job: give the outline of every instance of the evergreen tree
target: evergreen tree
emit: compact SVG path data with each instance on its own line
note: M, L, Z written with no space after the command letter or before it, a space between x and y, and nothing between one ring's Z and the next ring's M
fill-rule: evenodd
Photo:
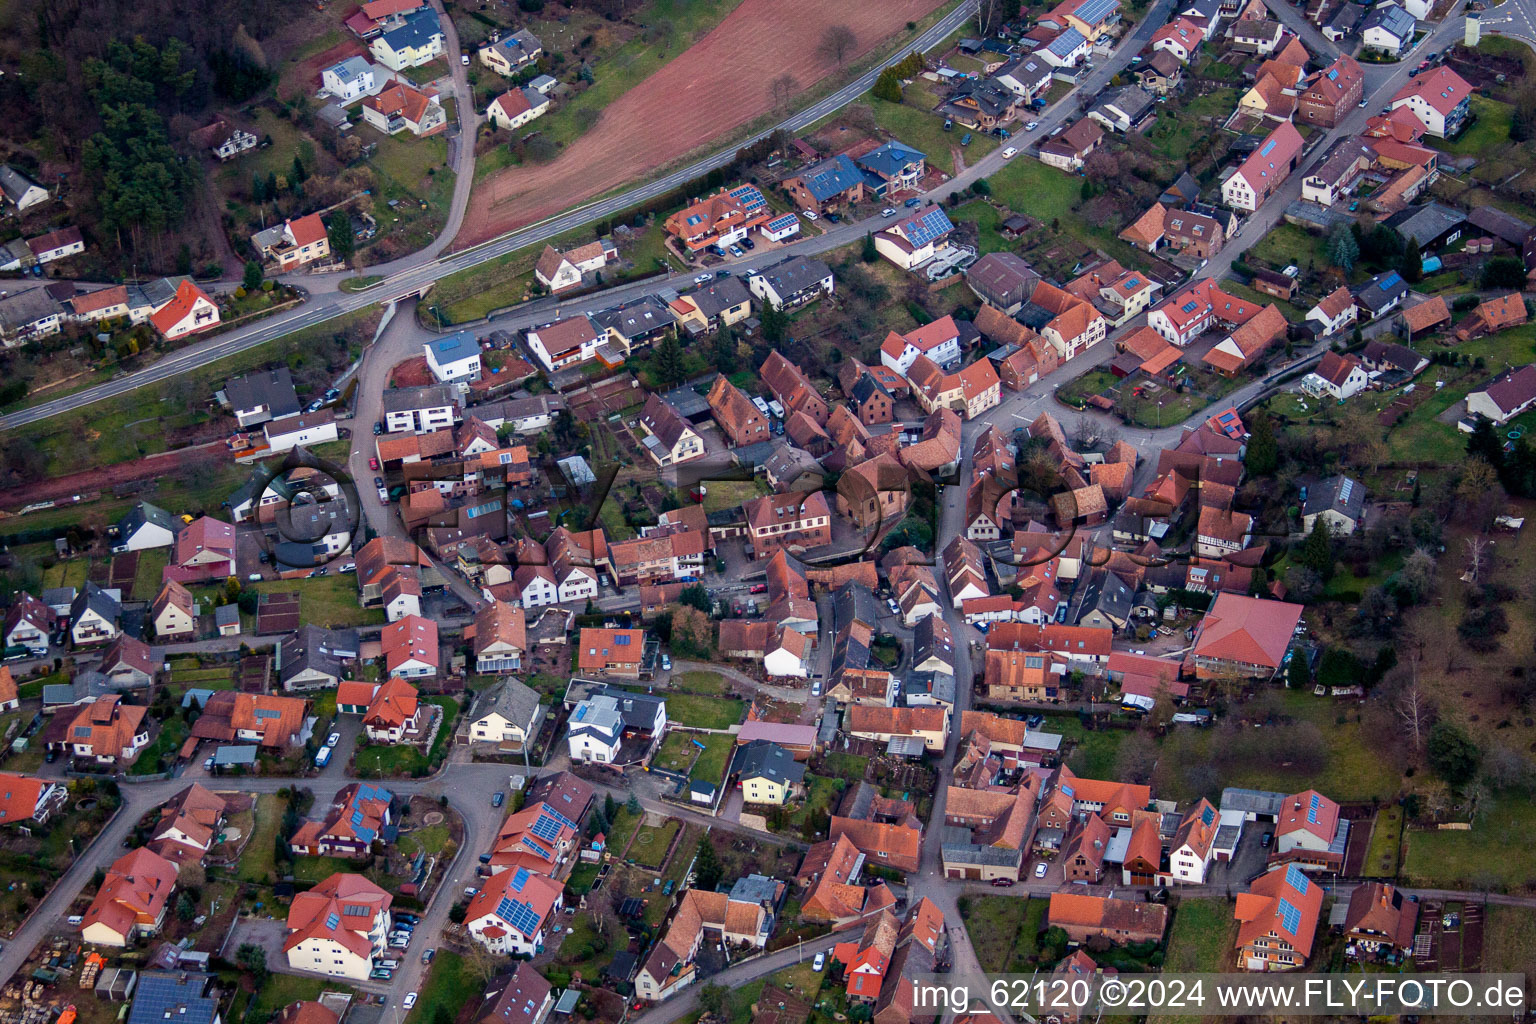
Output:
M663 340L656 348L652 363L653 372L663 383L676 384L682 382L686 376L686 368L682 348L674 334Z
M698 887L707 891L713 891L719 883L723 875L723 868L707 836L699 840L694 867Z
M785 339L787 332L788 319L787 315L770 301L765 301L759 318L761 323L764 339L771 344L779 344Z
M251 195L252 201L259 204L265 202L267 197L265 181L259 174L253 174L251 185Z
M895 67L889 67L882 71L870 91L875 98L898 104L902 102L903 96L901 82Z
M737 344L734 332L729 326L722 326L717 333L713 345L714 367L722 374L729 375L735 372L738 364L737 351Z
M1335 566L1331 534L1323 520L1319 518L1314 520L1314 526L1293 556L1293 560L1299 564L1316 572L1320 578L1326 581L1333 575Z
M1497 470L1503 466L1505 457L1501 442L1491 421L1485 418L1479 417L1467 441L1466 450L1469 456L1481 458Z
M330 242L331 251L335 258L345 263L350 261L355 253L356 241L350 217L345 209L333 211L326 219L325 223Z
M299 156L295 154L289 179L292 184L296 185L306 180L308 176L306 169Z
M1301 689L1311 685L1311 676L1304 650L1299 650L1292 654L1287 669L1286 680L1288 688Z
M1274 434L1273 425L1268 416L1260 415L1253 420L1246 448L1244 464L1249 474L1253 476L1266 476L1272 474L1277 470L1279 462L1278 444Z
M265 186L265 196L267 200L275 201L280 193L277 177L274 172L269 172L266 179Z
M1331 264L1343 270L1346 274L1353 270L1354 266L1360 255L1360 246L1350 228L1341 224L1334 231L1330 239L1328 249L1328 258Z
M250 260L245 263L242 284L248 293L259 288L263 280L263 272L261 263L255 260Z
M861 255L862 261L866 263L874 263L878 258L878 253L872 233L865 235Z

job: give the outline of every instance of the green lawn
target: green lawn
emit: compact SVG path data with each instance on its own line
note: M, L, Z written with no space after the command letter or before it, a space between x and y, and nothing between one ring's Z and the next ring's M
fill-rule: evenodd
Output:
M1232 969L1232 941L1235 929L1231 905L1225 900L1181 898L1173 914L1173 922L1168 938L1163 972L1200 973L1215 973ZM1156 1015L1148 1020L1160 1024L1195 1024L1205 1018L1197 1016Z
M480 984L461 955L440 949L430 968L417 1005L406 1017L406 1021L434 1019L441 1008L459 1006L466 1002L466 994L472 994L478 990Z
M372 198L372 214L379 224L379 235L362 249L363 258L384 239L390 239L391 245L380 250L382 256L396 250L414 251L431 241L444 226L454 187L454 173L447 167L445 138L441 136L419 139L406 134L384 137L374 133L378 148L370 161L377 179Z
M347 991L345 984L339 985L336 979L273 973L269 973L258 992L252 997L247 1014L248 1018L260 1020L269 1019L286 1006L298 1001L316 1000L323 991L338 990Z
M1197 140L1210 135L1213 128L1201 120L1206 117L1224 119L1237 104L1242 91L1237 89L1217 89L1206 95L1196 97L1181 106L1172 101L1160 108L1157 122L1133 144L1146 146L1152 153L1164 161L1169 181L1183 168L1188 154ZM1216 68L1227 68L1227 65L1212 65Z
M275 794L262 794L257 797L254 832L241 855L237 868L237 877L243 881L269 883L275 879L274 850L286 804L283 798Z
M1116 386L1119 380L1110 371L1101 369L1090 369L1057 390L1056 396L1061 402L1071 405L1080 405L1090 396L1101 394Z
M641 816L630 812L626 807L621 805L616 812L611 821L607 834L607 842L610 852L616 855L623 851L624 847L640 822Z
M1399 867L1403 820L1402 808L1394 803L1378 811L1375 817L1363 872L1367 877L1396 877ZM1359 823L1354 827L1361 827L1364 823Z
M718 673L705 671L688 671L688 672L672 674L670 682L672 690L679 690L691 693L717 696L725 694L729 687L728 679ZM670 702L673 698L668 696L670 712Z
M666 696L666 708L668 720L690 727L704 729L726 729L741 722L746 712L746 702L737 699L668 692Z
M1484 97L1475 93L1470 97L1471 111L1477 120L1454 140L1447 141L1426 136L1426 142L1438 150L1459 156L1485 156L1490 154L1500 145L1509 141L1514 112L1512 105Z
M849 784L847 780L808 774L804 779L807 790L806 798L796 807L787 824L790 831L798 833L810 814L821 811L830 812Z
M1255 260L1280 268L1293 264L1304 268L1311 264L1319 267L1327 265L1326 247L1328 242L1322 236L1313 234L1298 226L1287 223L1282 223L1273 228L1249 250Z
M1496 905L1488 905L1485 910L1483 971L1521 973L1529 978L1536 971L1536 917L1528 908Z
M425 775L440 761L452 736L453 725L458 708L457 702L452 697L424 697L421 702L436 705L444 710L444 722L439 728L431 749L424 755L416 746L379 744L367 744L359 747L354 756L355 769L358 775L364 777L400 777Z
M1032 970L1031 960L1037 953L1037 937L1044 927L1049 900L1007 895L966 896L962 901L961 914L983 970L993 973L1026 973Z
M689 774L691 780L710 782L718 786L722 783L735 746L734 737L723 734L710 734L703 740L706 750L700 753Z
M923 152L929 165L953 175L952 147L958 147L966 131L957 124L950 133L943 130L944 119L933 112L933 106L927 93L915 87L909 87L906 101L898 105L871 96L865 101L873 110L876 123L894 138ZM963 149L964 160L969 164L976 162L1000 145L997 137L970 131L971 143Z
M641 828L629 850L629 857L639 866L652 870L656 870L661 868L670 845L682 826L678 819L667 819L661 826Z
M300 857L295 860L292 871L295 880L317 883L337 873L355 873L358 867L357 863L343 858L321 857Z
M333 574L327 576L293 580L267 581L246 585L259 592L298 592L300 596L300 614L302 622L330 627L341 627L382 624L386 619L382 609L364 609L359 604L357 586L354 576L347 574Z
M1080 199L1081 181L1076 177L1032 159L1017 157L989 179L993 196L1014 210L1048 223L1052 219L1070 215Z
M1470 831L1431 831L1411 830L1407 833L1406 853L1402 870L1404 880L1414 884L1442 888L1491 888L1496 891L1528 890L1536 883L1536 861L1529 838L1536 826L1536 806L1517 794L1482 798Z
M177 714L164 720L160 725L159 731L153 742L148 745L130 767L129 775L145 775L158 773L164 767L169 767L171 760L186 739L190 730L186 722ZM165 765L161 764L164 757Z
M844 753L829 753L822 760L822 772L851 781L864 780L868 769L868 757Z

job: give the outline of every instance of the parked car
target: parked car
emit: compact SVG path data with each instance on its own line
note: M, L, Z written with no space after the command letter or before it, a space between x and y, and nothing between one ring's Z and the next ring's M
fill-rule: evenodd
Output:
M757 594L766 593L767 589L767 585L764 583L758 583L750 585L749 589L749 594Z
M714 276L712 273L704 273L695 276L694 281L695 283L702 284L710 282Z
M214 769L215 758L210 755L203 763L203 768L205 772L210 772Z
M406 994L403 1005L407 1010L413 1007L417 1001L418 993L413 991Z
M992 886L1002 888L1011 887L1015 884L1015 880L1008 878L997 878L992 881Z
M822 952L817 953L813 963L813 970L816 972L823 972L826 962L826 954Z
M731 256L739 258L744 256L744 251L737 245L733 244L730 248Z
M493 795L492 802L493 807L499 808L504 804L505 795L503 791L498 791Z
M381 476L375 476L373 480L374 486L378 488L384 488L384 482Z
M1270 832L1265 832L1261 838L1261 847L1267 849L1271 844L1274 835Z
M384 431L382 422L375 422L373 426L373 432L374 436L380 436Z
M961 143L962 147L967 146L970 144L972 136L971 133L967 133L962 136Z
M1028 132L1034 132L1039 126L1039 121L1031 121L1026 124L1025 129Z
M1043 878L1047 872L1048 868L1046 863L1043 862L1038 864L1035 870L1034 875L1035 878Z
M821 696L822 684L820 680L817 680L812 683L811 693L813 697L817 697Z
M338 745L341 738L339 732L333 732L328 735L325 746L335 747Z
M830 212L825 215L827 220L831 223L840 223L842 218L841 215L834 212Z
M1001 154L1004 159L1012 159L1017 153L1017 148L1009 146L1005 148Z
M802 211L802 215L808 220L813 221L817 220L818 216L816 212L808 209Z
M670 671L672 668L672 662L669 654L663 653L661 656L661 666L664 671Z
M888 207L881 210L881 216L885 218L895 217L897 211L893 208Z
M370 470L377 471L380 469L380 464L377 456L371 456L368 461L369 467Z
M426 950L422 955L422 964L430 964L435 957L436 950L435 947Z
M755 244L750 237L743 237L740 242L741 246L750 251L755 249Z
M389 980L392 976L392 971L380 968L375 968L370 973L370 978L378 980Z

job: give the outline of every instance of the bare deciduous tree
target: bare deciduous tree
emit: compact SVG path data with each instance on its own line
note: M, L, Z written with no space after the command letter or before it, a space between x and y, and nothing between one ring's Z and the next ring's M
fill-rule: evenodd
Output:
M1402 732L1412 745L1415 756L1423 750L1423 744L1433 717L1431 706L1419 686L1417 678L1417 660L1413 663L1412 678L1403 686L1394 703L1397 716L1402 725Z
M1487 568L1487 549L1490 541L1480 535L1466 538L1468 566L1464 579L1469 583L1476 584L1482 571Z
M793 75L786 72L774 78L770 84L770 92L774 106L779 109L786 108L794 95L799 89L799 82Z
M842 66L857 44L857 38L852 28L845 24L830 25L823 33L817 51L820 56Z

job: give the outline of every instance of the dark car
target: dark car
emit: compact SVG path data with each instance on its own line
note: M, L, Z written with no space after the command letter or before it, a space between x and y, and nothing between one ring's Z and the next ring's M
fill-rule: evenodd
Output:
M1015 880L1008 878L997 878L992 881L992 886L1002 888L1011 887L1015 884Z
M755 249L755 243L748 237L743 237L740 241L740 245L747 250L750 251Z
M828 221L832 223L840 223L841 219L841 215L834 213L827 213L825 216Z
M1274 835L1270 832L1263 833L1261 840L1261 847L1267 849L1271 844Z
M381 476L375 476L373 480L374 486L377 488L381 488L384 486L384 482Z
M373 432L374 436L380 436L383 432L383 424L380 422L376 422L373 426Z
M920 205L922 201L920 197L913 197L904 202L904 207L911 208Z
M492 804L494 808L499 808L503 805L505 798L504 792L499 791L493 795Z

